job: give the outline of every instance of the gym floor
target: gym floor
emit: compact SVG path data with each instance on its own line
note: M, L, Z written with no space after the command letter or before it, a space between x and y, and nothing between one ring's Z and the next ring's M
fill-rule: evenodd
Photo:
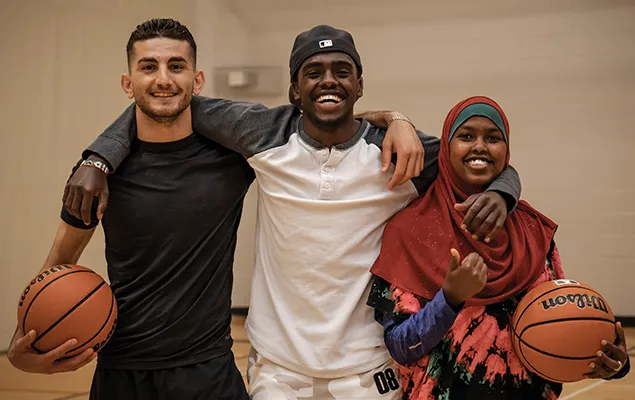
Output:
M51 376L30 374L23 373L13 368L7 360L6 355L1 355L0 360L0 400L87 400L94 367L94 362L80 370L72 373L52 375ZM627 400L635 398L635 371L623 379L618 381L608 382L599 380L585 381L566 385L560 400ZM245 377L247 365L247 359L250 348L244 328L244 317L234 317L232 324L232 331L235 342L233 349L238 367ZM626 338L629 348L631 363L635 362L635 328L625 328Z

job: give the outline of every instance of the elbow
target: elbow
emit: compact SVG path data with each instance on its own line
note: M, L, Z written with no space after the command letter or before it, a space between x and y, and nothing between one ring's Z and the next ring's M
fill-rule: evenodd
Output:
M400 343L386 336L385 339L386 347L392 359L401 365L407 365L412 364L419 360L418 350L420 348L412 349L402 343Z
M418 361L419 357L415 354L414 354L406 348L401 351L392 351L389 348L389 353L395 362L399 364L404 366L412 364Z
M392 352L389 351L390 354L394 361L400 365L406 366L412 364L418 360L412 357L408 357L405 353L403 354L396 354Z

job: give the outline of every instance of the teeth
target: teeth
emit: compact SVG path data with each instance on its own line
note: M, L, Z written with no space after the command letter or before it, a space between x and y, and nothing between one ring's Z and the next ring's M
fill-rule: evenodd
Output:
M336 95L323 95L318 97L317 101L321 103L327 101L331 100L336 102L338 103L343 100L342 99L342 98Z
M175 95L174 93L156 93L156 92L152 94L154 97L171 97Z
M483 166L487 164L487 161L480 159L475 159L468 161L468 163L471 166L476 167Z

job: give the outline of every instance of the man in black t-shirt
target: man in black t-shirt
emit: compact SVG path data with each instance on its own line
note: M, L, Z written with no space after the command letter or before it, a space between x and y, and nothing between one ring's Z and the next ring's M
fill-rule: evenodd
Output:
M232 275L232 267L239 223L245 194L254 178L254 173L242 156L192 132L190 101L193 94L199 94L204 83L204 74L196 68L196 43L187 28L174 20L152 20L137 26L127 45L129 72L122 77L122 86L128 97L135 100L138 138L124 164L108 178L110 193L108 211L103 217L109 278L119 309L118 323L112 338L100 352L91 390L91 400L223 399L240 400L248 398L243 379L234 362L230 332ZM69 360L55 361L75 345L74 339L44 355L33 352L29 347L39 332L16 331L8 357L14 366L28 372L53 373L78 369L96 357L91 349ZM63 210L53 247L43 267L61 264L75 264L95 231L97 222L87 225ZM107 167L83 162L82 168Z

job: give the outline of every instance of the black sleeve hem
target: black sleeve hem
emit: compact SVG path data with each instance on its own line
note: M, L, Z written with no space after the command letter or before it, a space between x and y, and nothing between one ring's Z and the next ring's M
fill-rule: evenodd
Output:
M64 222L73 227L78 229L89 230L95 228L99 223L97 216L98 198L95 197L93 201L91 212L91 221L88 225L84 224L83 220L77 218L72 215L64 208L62 208L60 217Z
M622 369L616 374L613 376L609 378L605 378L604 380L612 380L621 379L625 377L630 371L630 357L628 357L626 363Z

